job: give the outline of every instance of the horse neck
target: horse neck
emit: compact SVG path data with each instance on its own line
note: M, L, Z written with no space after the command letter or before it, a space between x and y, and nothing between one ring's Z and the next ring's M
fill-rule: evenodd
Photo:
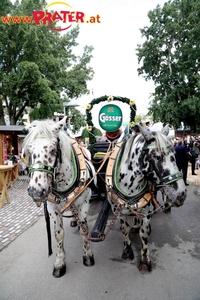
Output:
M140 191L144 188L146 181L143 174L141 172L140 167L138 163L139 157L139 151L137 156L135 153L133 156L133 147L134 139L133 137L131 141L130 139L128 146L127 144L124 152L123 152L120 164L119 163L118 175L117 175L119 179L118 185L121 191L124 191L125 194L132 195L137 194L137 191L141 192ZM138 137L135 138L138 140Z
M57 186L58 190L63 191L61 190L66 190L67 188L72 182L74 178L75 171L75 167L71 161L70 162L68 158L63 152L61 155L61 159L58 159L57 165L56 168L56 178Z
M118 185L121 191L131 196L137 194L137 192L141 192L146 185L145 186L146 180L145 181L144 177L142 174L138 174L134 176L133 175L133 171L131 171L127 170L126 176L124 176L124 178L119 181Z

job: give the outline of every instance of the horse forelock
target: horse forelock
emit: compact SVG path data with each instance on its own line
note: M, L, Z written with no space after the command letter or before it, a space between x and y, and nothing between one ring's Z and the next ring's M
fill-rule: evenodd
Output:
M127 141L124 149L122 157L121 162L122 165L127 163L132 157L133 150L134 150L136 145L137 145L139 140L141 139L141 150L144 143L144 139L143 139L141 134L139 134L136 136L132 135Z
M41 139L39 138L46 139L48 144L49 143L58 138L59 138L62 150L69 161L71 158L71 146L69 137L62 131L61 130L57 133L56 133L52 130L53 128L52 127L56 124L52 121L50 120L47 120L43 121L33 121L31 124L31 129L27 136L25 138L22 145L24 149L26 149L37 140Z
M121 161L121 164L126 164L132 157L133 152L139 151L137 154L137 155L141 155L140 154L139 152L142 151L143 148L145 144L145 140L142 134L138 134L137 136L132 136L127 140L123 153ZM163 133L155 131L156 132L151 132L153 136L152 141L147 143L150 145L151 143L155 143L155 149L165 155L169 154L168 153L169 140L168 139Z
M44 138L48 140L52 140L53 137L55 137L52 132L50 122L48 121L33 121L31 124L31 128L29 133L28 134L25 138L23 142L23 147L25 148L34 143L36 139L40 138Z
M153 136L154 134L155 140L155 145L158 151L164 154L165 155L169 154L168 153L169 141L168 139L163 133L159 132L152 132Z

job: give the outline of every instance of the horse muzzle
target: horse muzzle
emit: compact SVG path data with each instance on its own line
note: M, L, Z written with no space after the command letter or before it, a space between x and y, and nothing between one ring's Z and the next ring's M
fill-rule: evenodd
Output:
M173 201L169 199L169 202L167 199L167 203L169 204L169 206L175 207L179 207L183 205L185 200L186 200L187 194L187 190L184 191L176 197L174 201Z
M41 202L45 202L49 192L44 189L40 190L37 190L34 188L29 187L28 189L28 193L31 198L32 198L34 202L38 203Z

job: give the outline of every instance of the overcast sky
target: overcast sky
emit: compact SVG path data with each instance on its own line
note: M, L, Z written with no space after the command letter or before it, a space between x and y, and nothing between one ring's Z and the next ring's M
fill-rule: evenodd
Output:
M83 10L86 14L91 15L100 14L101 24L90 24L80 25L80 45L93 45L95 49L93 55L92 66L95 72L94 80L87 85L94 91L94 95L91 95L91 99L105 95L110 95L126 97L135 100L137 107L137 113L146 114L150 95L154 90L154 86L152 82L146 82L141 76L139 77L137 72L138 64L135 50L138 44L143 42L139 29L149 25L147 14L150 10L156 8L157 4L163 5L166 1L162 0L75 0L71 0L70 4L78 10ZM82 101L87 102L87 96Z

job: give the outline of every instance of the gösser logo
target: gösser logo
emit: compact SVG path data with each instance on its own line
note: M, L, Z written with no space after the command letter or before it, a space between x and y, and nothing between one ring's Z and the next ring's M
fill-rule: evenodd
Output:
M90 17L86 22L85 18L85 14L82 12L78 11L74 11L72 10L72 6L65 2L52 2L46 6L44 12L43 10L33 11L32 14L36 25L48 25L48 26L51 30L60 31L68 29L71 27L73 23L100 23L100 16L98 15ZM68 10L62 10L52 12L48 12L47 9L50 9L48 8L56 5L63 5L68 7ZM61 21L60 22L64 23L65 27L67 23L67 27L61 28L56 28L49 25L51 25L57 21Z
M102 129L107 131L110 132L115 131L120 128L120 127L122 123L122 112L120 108L116 105L112 104L110 104L102 107L99 113L99 123Z

